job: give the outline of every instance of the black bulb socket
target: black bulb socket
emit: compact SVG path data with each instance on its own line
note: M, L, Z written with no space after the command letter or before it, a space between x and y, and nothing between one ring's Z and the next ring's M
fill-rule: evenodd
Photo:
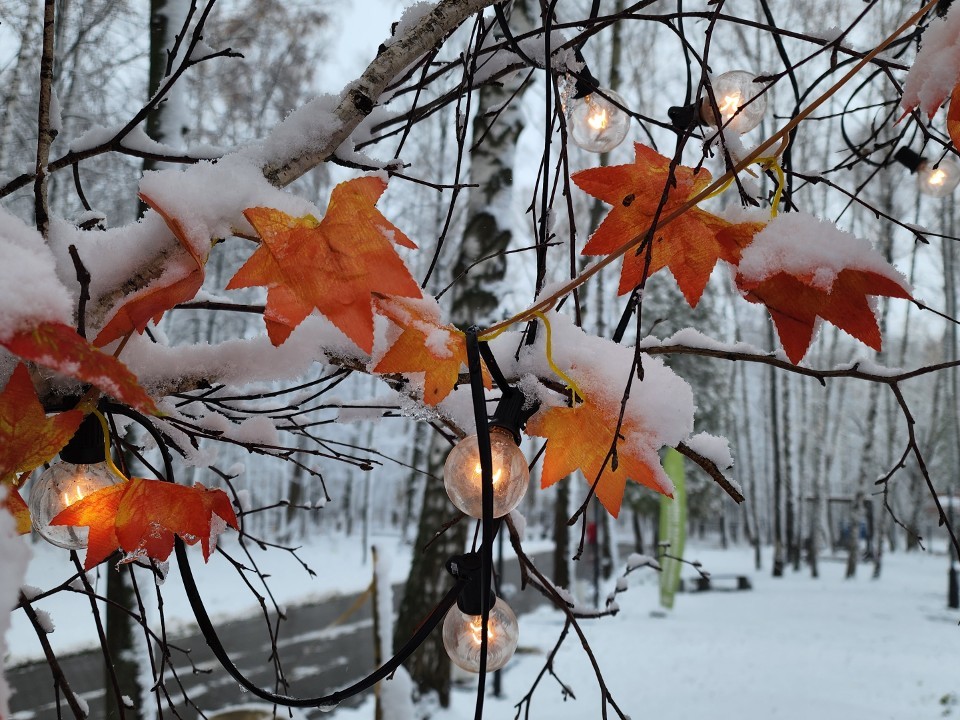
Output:
M59 454L61 461L73 464L93 464L105 462L105 440L102 426L97 416L91 413L84 418L71 440L61 450Z
M895 160L909 169L911 173L915 173L925 158L914 151L906 147L899 148L894 156Z

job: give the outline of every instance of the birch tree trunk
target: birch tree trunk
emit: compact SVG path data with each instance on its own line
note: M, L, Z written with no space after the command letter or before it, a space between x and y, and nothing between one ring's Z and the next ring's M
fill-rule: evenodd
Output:
M523 126L523 120L518 103L512 98L519 89L519 77L505 81L501 86L485 85L476 95L477 105L472 127L470 181L477 186L468 196L464 234L453 263L452 274L456 277L479 258L494 255L492 259L471 268L451 290L451 320L458 325L484 324L493 321L500 302L500 288L506 274L507 258L504 254L512 238L509 209L512 205L513 165L517 139ZM448 443L438 434L433 434L430 445L428 471L410 575L404 589L394 642L396 647L409 637L425 615L435 606L451 584L444 567L450 555L463 552L470 523L461 521L434 540L434 535L456 512L445 492L441 479L444 460L450 449ZM434 632L407 661L407 668L421 693L436 691L442 707L448 707L450 696L450 662L444 650L440 633ZM519 0L512 5L511 30L517 35L532 28L526 0Z

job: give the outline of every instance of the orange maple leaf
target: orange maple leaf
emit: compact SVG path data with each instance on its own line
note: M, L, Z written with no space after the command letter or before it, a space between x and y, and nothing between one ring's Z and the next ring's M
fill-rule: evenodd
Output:
M63 510L51 521L51 525L89 526L88 543L84 566L89 569L97 565L119 548L132 557L144 556L161 561L166 560L173 548L174 534L190 545L200 542L205 560L209 558L221 528L220 521L238 530L238 521L226 493L219 489L208 489L200 484L188 487L158 480L133 478L95 492Z
M412 248L417 247L376 209L375 204L386 188L386 182L376 176L366 176L339 184L333 189L325 216L321 221L310 215L296 218L274 209L257 207L245 210L244 215L256 230L263 242L228 283L227 289L255 286L267 286L267 303L264 317L269 337L275 346L283 343L295 327L316 308L368 354L373 346L373 313L371 305L373 292L419 298L421 290L394 249L393 243Z
M423 400L429 405L435 405L443 400L456 385L462 367L467 364L465 336L451 325L441 324L439 307L433 298L413 299L377 296L376 304L378 311L403 330L373 369L375 373L383 374L398 373L424 373ZM492 387L491 378L484 367L484 383L487 388Z
M204 283L206 258L199 255L189 240L180 222L161 208L146 194L141 193L139 197L160 215L179 242L182 248L181 259L186 272L172 281L157 282L128 300L116 311L111 319L100 331L94 341L95 346L101 347L134 331L142 333L149 321L158 322L164 313L178 304L193 299Z
M639 143L635 143L635 161L631 164L587 169L573 175L572 179L585 192L613 206L581 252L586 255L605 255L615 251L633 239L647 234L662 199L664 189L670 181L670 159ZM721 235L719 231L730 228L731 223L693 206L654 233L648 275L653 274L664 268L670 269L689 305L696 305L718 260L723 260L735 265L748 238L729 231ZM678 164L673 175L675 185L671 187L659 217L664 218L677 210L713 182L710 173L704 168L696 170ZM628 250L624 257L618 293L622 295L631 291L642 282L646 260L646 250Z
M0 396L0 483L11 485L18 474L31 471L54 456L73 436L85 416L81 410L69 410L48 418L37 396L26 365L18 364Z
M617 467L606 457L613 443L619 411L617 403L602 403L589 398L575 407L553 407L542 409L527 422L525 433L548 439L541 477L541 487L546 488L578 469L582 471L590 486L599 478L596 488L596 496L613 518L619 515L627 479L646 486L658 492L672 497L672 484L663 471L655 449L645 446L643 429L638 419L626 417L620 429L621 436L617 444Z
M6 486L7 493L2 502L0 502L0 508L6 508L13 516L15 520L17 533L22 535L30 532L32 528L31 518L28 507L22 498L17 488L12 486Z
M154 402L139 384L136 377L120 360L97 349L81 336L71 327L62 323L46 321L0 340L0 344L14 354L65 375L93 385L123 403L147 413L155 414L157 410Z
M883 296L907 299L911 297L897 273L866 241L839 230L832 223L798 213L778 216L755 240L744 256L735 282L748 301L765 305L774 321L783 349L792 363L799 363L811 344L818 317L836 326L876 350L881 350L882 338L875 314L866 296ZM814 256L809 256L814 233L826 244L826 251L813 248ZM838 258L852 264L848 267L840 267Z

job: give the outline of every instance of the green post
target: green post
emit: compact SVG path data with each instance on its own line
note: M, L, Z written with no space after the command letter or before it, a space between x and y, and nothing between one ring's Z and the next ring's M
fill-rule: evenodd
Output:
M660 502L660 541L668 543L667 553L678 558L683 558L686 523L686 500L683 458L677 450L670 448L664 456L663 468L674 484L675 488L673 499L662 495ZM673 607L675 594L679 584L681 564L678 560L663 557L661 561L660 588L660 602L663 607L669 609Z

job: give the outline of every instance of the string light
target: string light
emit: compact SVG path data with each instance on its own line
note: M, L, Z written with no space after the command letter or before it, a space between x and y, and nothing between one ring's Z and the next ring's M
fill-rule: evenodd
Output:
M960 182L960 164L951 158L946 157L942 159L935 165L924 160L917 170L917 180L919 191L931 197L940 198L951 194Z
M755 75L749 72L736 70L724 73L711 80L711 84L716 102L716 108L720 115L720 124L738 134L743 134L758 126L762 119L766 109L766 98L762 91L765 87L760 83L755 81ZM708 97L704 97L701 104L701 119L705 124L713 126L718 125L713 107Z
M567 126L569 139L582 149L596 153L608 152L623 142L629 129L630 117L622 108L626 106L622 97L611 90L598 90L579 97L574 97L569 100L567 106Z
M91 414L84 419L71 441L60 452L60 461L53 464L32 483L28 501L28 505L34 530L47 541L60 547L77 550L87 547L88 528L62 525L51 525L50 521L66 508L96 491L117 483L119 479L109 466L106 460L103 429L96 415Z
M493 466L494 517L501 517L517 506L525 494L529 483L529 473L526 460L510 431L494 425L490 430L491 453ZM446 492L455 506L467 515L477 518L482 518L481 483L481 470L478 439L475 434L462 439L451 451L445 461L443 473Z
M931 197L940 198L950 195L960 183L960 163L951 157L945 156L935 163L907 148L900 148L894 156L896 160L908 168L911 172L917 176L917 184L919 192Z
M444 618L442 633L443 643L450 660L466 671L478 673L480 669L480 661L482 637L482 615L465 612L457 605L453 605ZM519 627L516 616L508 604L498 597L489 612L487 632L487 660L486 671L491 672L501 668L512 658L519 640Z

